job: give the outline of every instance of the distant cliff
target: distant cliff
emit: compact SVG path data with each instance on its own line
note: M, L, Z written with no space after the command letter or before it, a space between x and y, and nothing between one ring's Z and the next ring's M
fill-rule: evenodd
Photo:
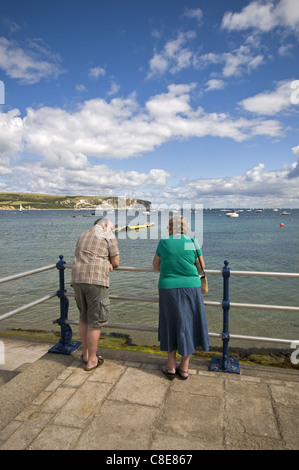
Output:
M138 199L130 198L107 197L105 196L62 196L41 194L29 193L0 193L0 210L14 210L19 209L21 204L23 209L27 210L42 209L81 209L112 208L116 209L121 201L121 208L125 205L129 208L136 206L141 205L147 209L149 209L151 205L150 201Z

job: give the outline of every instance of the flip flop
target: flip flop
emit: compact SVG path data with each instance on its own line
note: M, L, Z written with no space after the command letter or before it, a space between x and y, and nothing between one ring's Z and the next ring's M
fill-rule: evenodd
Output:
M184 371L179 369L179 367L176 368L176 373L179 377L182 380L186 380L188 379L188 375L187 376L183 376L182 373L184 373L188 374L188 372L189 371Z
M91 371L102 365L104 361L103 357L100 356L98 357L98 361L97 365L91 368L89 368L85 367L85 371Z
M82 353L81 358L84 364L88 364L87 363L86 359L85 361L83 355Z
M170 373L169 370L174 370L174 368L169 368L166 366L161 369L161 370L166 376L169 380L173 380L175 377L175 373Z

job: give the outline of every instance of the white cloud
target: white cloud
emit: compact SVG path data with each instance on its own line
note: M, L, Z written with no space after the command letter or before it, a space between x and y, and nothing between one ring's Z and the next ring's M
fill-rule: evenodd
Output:
M299 17L298 0L281 0L276 2L269 0L271 1L254 1L245 6L240 13L233 13L229 11L225 13L222 22L222 28L227 29L231 31L235 30L239 31L251 28L263 32L267 32L279 26L292 29L293 30L299 28Z
M292 107L291 97L293 92L292 88L292 84L295 81L287 80L288 81L279 82L276 88L276 90L263 92L251 97L245 99L238 103L245 109L245 110L262 115L275 115L288 108Z
M120 88L120 85L118 84L112 79L111 82L110 89L107 94L109 96L116 95L118 92Z
M224 88L225 87L225 83L223 80L217 79L211 79L206 83L207 89L206 87L206 91L219 90Z
M98 66L96 67L90 68L88 73L89 77L95 80L98 80L100 76L105 76L106 72L106 70L102 67Z
M257 68L264 63L264 59L263 55L259 54L255 54L248 45L243 45L238 48L230 52L218 54L219 53L209 53L201 55L198 59L197 63L199 67L206 67L210 65L223 65L222 71L222 75L225 77L239 76L246 72L249 73Z
M195 89L195 84L184 84L180 85L170 85L167 92L155 95L146 102L143 108L138 104L134 94L125 99L114 98L110 102L100 98L85 101L74 111L58 108L43 107L36 109L28 108L26 116L21 120L16 110L0 114L0 154L5 161L20 151L42 158L42 165L50 168L62 166L79 170L85 167L89 157L121 159L141 156L168 142L179 139L199 138L209 136L228 138L240 142L247 140L256 135L275 137L281 136L283 130L279 120L256 118L247 119L243 118L236 119L225 113L207 113L201 108L192 108L191 103L192 94Z
M0 41L0 67L11 78L19 80L21 84L33 84L38 82L42 79L54 77L57 78L63 71L60 65L59 57L50 53L50 52L42 41L34 40L27 41L26 48L22 45L21 47L16 41L9 40L1 36Z
M188 18L194 19L200 24L201 24L203 16L203 13L201 9L199 8L195 8L197 9L186 9L182 15Z
M214 207L222 207L226 205L229 207L236 207L241 200L243 206L252 207L258 207L260 204L263 207L290 207L290 203L293 207L298 207L299 199L298 182L299 170L292 180L290 177L296 163L291 169L285 168L273 171L265 171L265 165L262 163L244 173L246 174L225 178L199 179L185 183L185 199L210 202ZM216 199L216 206L212 203ZM299 168L298 162L297 167Z
M81 84L77 84L75 88L76 88L76 91L83 92L87 91L87 89L85 85Z
M177 38L169 41L165 44L164 49L159 53L155 52L153 58L149 62L150 72L149 70L148 78L165 73L168 71L172 74L176 73L185 68L187 68L194 64L195 54L190 48L184 47L187 41L194 38L196 35L193 31L183 32L178 33Z
M50 167L46 167L39 161L28 161L24 161L14 166L9 176L9 181L8 188L2 189L20 191L21 184L25 191L62 194L85 194L89 195L93 194L120 195L134 195L141 186L145 192L151 187L157 187L165 186L169 173L161 169L151 169L149 173L134 171L125 171L113 169L106 165L93 165L88 162L82 167L77 169L64 166L63 161L57 162L57 165Z
M0 164L8 164L10 158L16 155L23 150L22 131L23 133L23 122L19 115L19 110L14 109L6 113L0 113Z
M295 163L291 166L291 170L289 173L289 178L295 178L299 177L299 145L291 149L293 150L294 155L297 155L297 162Z

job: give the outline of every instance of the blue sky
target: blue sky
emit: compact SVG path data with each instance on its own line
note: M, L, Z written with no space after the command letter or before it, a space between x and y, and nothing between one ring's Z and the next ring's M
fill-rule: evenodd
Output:
M299 207L299 74L298 67L299 45L299 15L298 0L208 0L142 0L51 0L2 0L0 24L0 78L4 92L4 103L0 101L0 191L16 191L55 194L140 197L157 204L202 204L206 207Z

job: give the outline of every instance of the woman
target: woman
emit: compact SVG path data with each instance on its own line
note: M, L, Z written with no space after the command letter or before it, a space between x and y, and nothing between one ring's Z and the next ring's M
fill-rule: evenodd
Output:
M184 217L176 216L169 218L169 237L160 239L153 262L154 269L160 271L159 284L159 332L160 350L168 352L167 366L161 370L172 381L176 373L180 379L184 380L188 379L188 372L190 355L194 353L197 346L201 346L203 350L209 350L209 338L204 306L201 290L201 282L198 273L201 269L193 241L187 235L188 225ZM205 267L202 252L196 240L195 241L197 250L203 270ZM181 362L176 368L176 355L177 351L181 356Z

